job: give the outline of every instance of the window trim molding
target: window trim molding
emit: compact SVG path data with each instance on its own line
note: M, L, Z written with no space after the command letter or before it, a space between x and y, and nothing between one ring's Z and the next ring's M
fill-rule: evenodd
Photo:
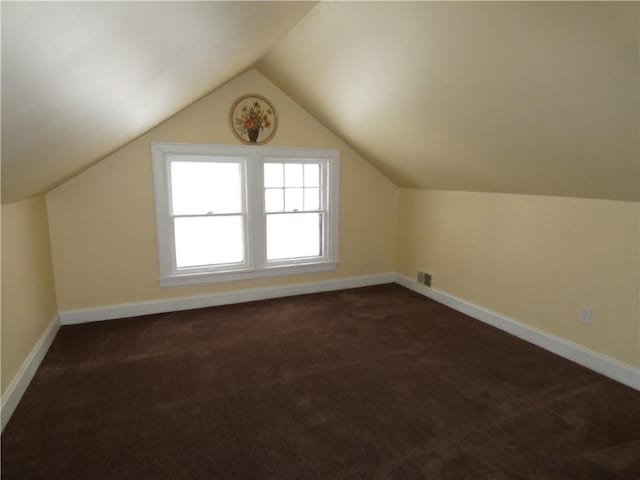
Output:
M278 147L152 142L151 146L159 276L159 286L165 287L255 279L336 270L338 264L339 192L339 151L335 149L292 147ZM237 268L213 267L195 268L190 271L178 271L175 267L175 248L172 238L170 203L171 187L167 168L173 155L214 156L237 157L241 161L244 178L245 232L245 263ZM270 161L305 161L320 160L326 163L327 214L326 223L325 254L318 259L297 259L267 262L265 229L263 163Z

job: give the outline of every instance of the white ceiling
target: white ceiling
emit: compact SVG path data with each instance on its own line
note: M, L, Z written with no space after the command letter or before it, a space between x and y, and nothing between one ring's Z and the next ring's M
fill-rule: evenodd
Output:
M400 185L421 188L522 193L639 201L639 3L585 2L450 2L380 3L320 3L258 64L261 71Z
M307 2L76 2L50 3L2 2L2 203L44 193L258 62L258 69L402 186L426 188L555 195L639 201L639 85L639 2L324 2L317 5Z
M2 203L18 200L46 191L98 160L251 66L262 56L313 7L314 2L2 2Z

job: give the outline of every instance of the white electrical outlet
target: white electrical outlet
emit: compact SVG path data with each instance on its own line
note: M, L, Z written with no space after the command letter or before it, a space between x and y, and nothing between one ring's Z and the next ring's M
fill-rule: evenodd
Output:
M586 324L590 324L591 322L591 317L592 311L591 313L591 308L587 307L583 307L581 308L580 309L580 314L579 319L580 323Z

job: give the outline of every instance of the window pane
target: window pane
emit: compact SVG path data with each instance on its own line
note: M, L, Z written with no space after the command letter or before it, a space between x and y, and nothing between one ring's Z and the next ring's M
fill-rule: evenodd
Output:
M286 188L285 191L285 211L303 211L303 188Z
M284 187L284 177L283 164L279 163L265 163L264 168L264 187Z
M284 189L279 188L275 189L271 188L265 190L265 211L270 212L279 212L283 211L284 207Z
M316 210L320 209L320 192L319 188L304 188L304 210Z
M303 165L301 164L288 163L284 165L285 171L285 187L303 187Z
M174 219L175 235L176 263L178 268L243 262L244 258L243 231L242 216L204 217L186 217Z
M304 164L304 183L305 187L320 187L320 164Z
M267 260L273 260L302 257L317 257L321 255L321 213L297 213L295 214L281 214L267 215Z
M242 211L240 163L188 162L171 162L171 181L173 214L177 215L188 214L227 213L238 213Z

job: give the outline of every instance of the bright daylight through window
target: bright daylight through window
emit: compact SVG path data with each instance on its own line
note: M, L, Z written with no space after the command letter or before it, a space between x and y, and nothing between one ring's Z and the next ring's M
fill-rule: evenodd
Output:
M153 143L152 147L160 275L160 284L166 286L291 274L335 269L337 260L338 196L338 154L337 150Z

